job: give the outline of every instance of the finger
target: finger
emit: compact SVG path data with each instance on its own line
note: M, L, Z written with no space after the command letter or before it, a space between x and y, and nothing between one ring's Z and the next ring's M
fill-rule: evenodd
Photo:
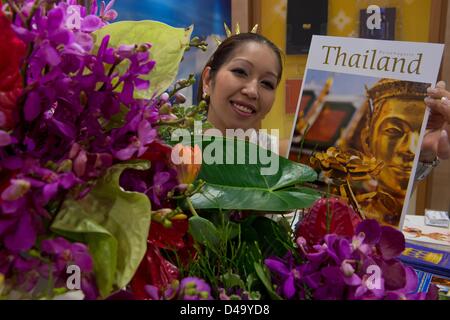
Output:
M420 161L427 162L431 162L436 158L437 152L437 143L439 139L440 132L438 131L429 131L431 132L427 132L423 139L421 147L420 156Z
M425 103L430 109L432 112L437 113L443 116L447 123L449 123L450 121L450 100L441 100L433 99L428 97L424 99Z
M441 80L442 81L437 82L435 86L434 87L432 86L428 87L427 90L430 89L436 88L445 89L446 87L446 82Z
M445 97L450 98L450 92L445 89L445 84L442 88L442 86L437 86L434 88L430 87L427 89L427 93L429 97L436 99L440 99L443 97Z
M450 143L447 131L442 129L438 144L437 152L437 156L441 159L445 160L450 158Z

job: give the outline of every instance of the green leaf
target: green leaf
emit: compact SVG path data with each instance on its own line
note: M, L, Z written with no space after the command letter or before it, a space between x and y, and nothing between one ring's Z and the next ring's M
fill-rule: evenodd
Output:
M250 273L247 277L246 282L247 288L250 290L248 291L253 291L253 287L258 283L258 278L254 273Z
M136 91L137 98L151 98L155 92L158 95L165 91L174 81L185 50L189 47L190 38L193 30L193 26L185 28L175 28L160 22L147 20L141 21L121 21L109 24L94 32L96 36L96 45L98 48L104 36L110 35L109 46L116 47L122 45L149 43L153 46L150 50L152 59L156 61L155 67L149 75L140 77L143 79L150 80L150 89L147 91ZM117 71L124 72L129 65L122 63L117 66Z
M258 237L257 241L262 252L265 257L274 255L277 256L284 256L289 247L291 246L292 240L289 234L283 227L273 220L266 217L257 217L251 225ZM245 232L249 229L247 229L243 232Z
M255 262L254 265L255 270L262 283L263 283L270 297L274 300L282 300L282 299L274 290L272 286L269 273L267 269L260 264Z
M87 244L94 261L94 269L98 286L102 297L106 297L113 291L122 288L129 283L137 269L146 251L147 245L147 237L149 232L151 207L150 202L146 195L141 193L125 191L119 186L119 177L125 169L145 170L149 168L149 163L144 160L115 165L108 169L104 176L99 179L89 194L80 200L69 197L65 200L51 227L54 232L73 240L83 242Z
M207 182L202 190L191 197L193 205L196 209L223 209L269 211L284 212L307 207L319 198L319 193L311 189L303 187L296 187L296 185L309 181L315 181L318 175L312 168L286 159L256 145L242 140L233 140L215 136L210 142L196 142L203 150L203 163L198 178ZM273 170L273 174L263 175L263 173L268 173L270 166ZM222 148L223 152L211 152L212 149L218 150Z
M220 236L219 232L212 222L199 216L192 216L189 220L189 233L193 236L194 240L204 245L208 248L212 250L217 253L218 252L218 248L220 244Z
M230 273L232 272L228 272L220 277L225 289L236 287L236 286L242 289L245 289L245 284L244 282L238 274Z

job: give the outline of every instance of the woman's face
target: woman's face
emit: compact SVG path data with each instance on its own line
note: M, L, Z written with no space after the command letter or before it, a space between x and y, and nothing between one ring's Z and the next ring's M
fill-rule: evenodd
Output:
M270 110L274 101L280 67L275 52L267 45L254 42L250 42L240 46L233 52L227 62L211 77L210 68L205 68L203 79L203 88L210 96L210 102L208 114L208 120L218 129L225 133L225 129L236 129L240 128L246 130L252 128L258 129L261 121Z

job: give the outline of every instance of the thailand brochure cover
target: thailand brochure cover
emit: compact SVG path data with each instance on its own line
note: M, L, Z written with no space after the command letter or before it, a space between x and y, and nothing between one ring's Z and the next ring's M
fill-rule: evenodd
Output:
M415 173L429 112L424 103L427 88L436 83L444 46L440 44L322 36L313 36L302 87L297 104L296 116L290 140L289 159L313 166L319 173L320 178L315 186L325 192L343 197L365 218L375 219L384 224L398 227L402 225L413 187Z

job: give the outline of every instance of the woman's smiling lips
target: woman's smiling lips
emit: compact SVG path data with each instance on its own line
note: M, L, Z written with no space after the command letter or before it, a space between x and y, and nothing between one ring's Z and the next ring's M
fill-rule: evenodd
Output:
M255 112L256 114L256 108L252 105L244 102L238 101L230 101L230 103L234 111L241 116L246 117L251 117Z

